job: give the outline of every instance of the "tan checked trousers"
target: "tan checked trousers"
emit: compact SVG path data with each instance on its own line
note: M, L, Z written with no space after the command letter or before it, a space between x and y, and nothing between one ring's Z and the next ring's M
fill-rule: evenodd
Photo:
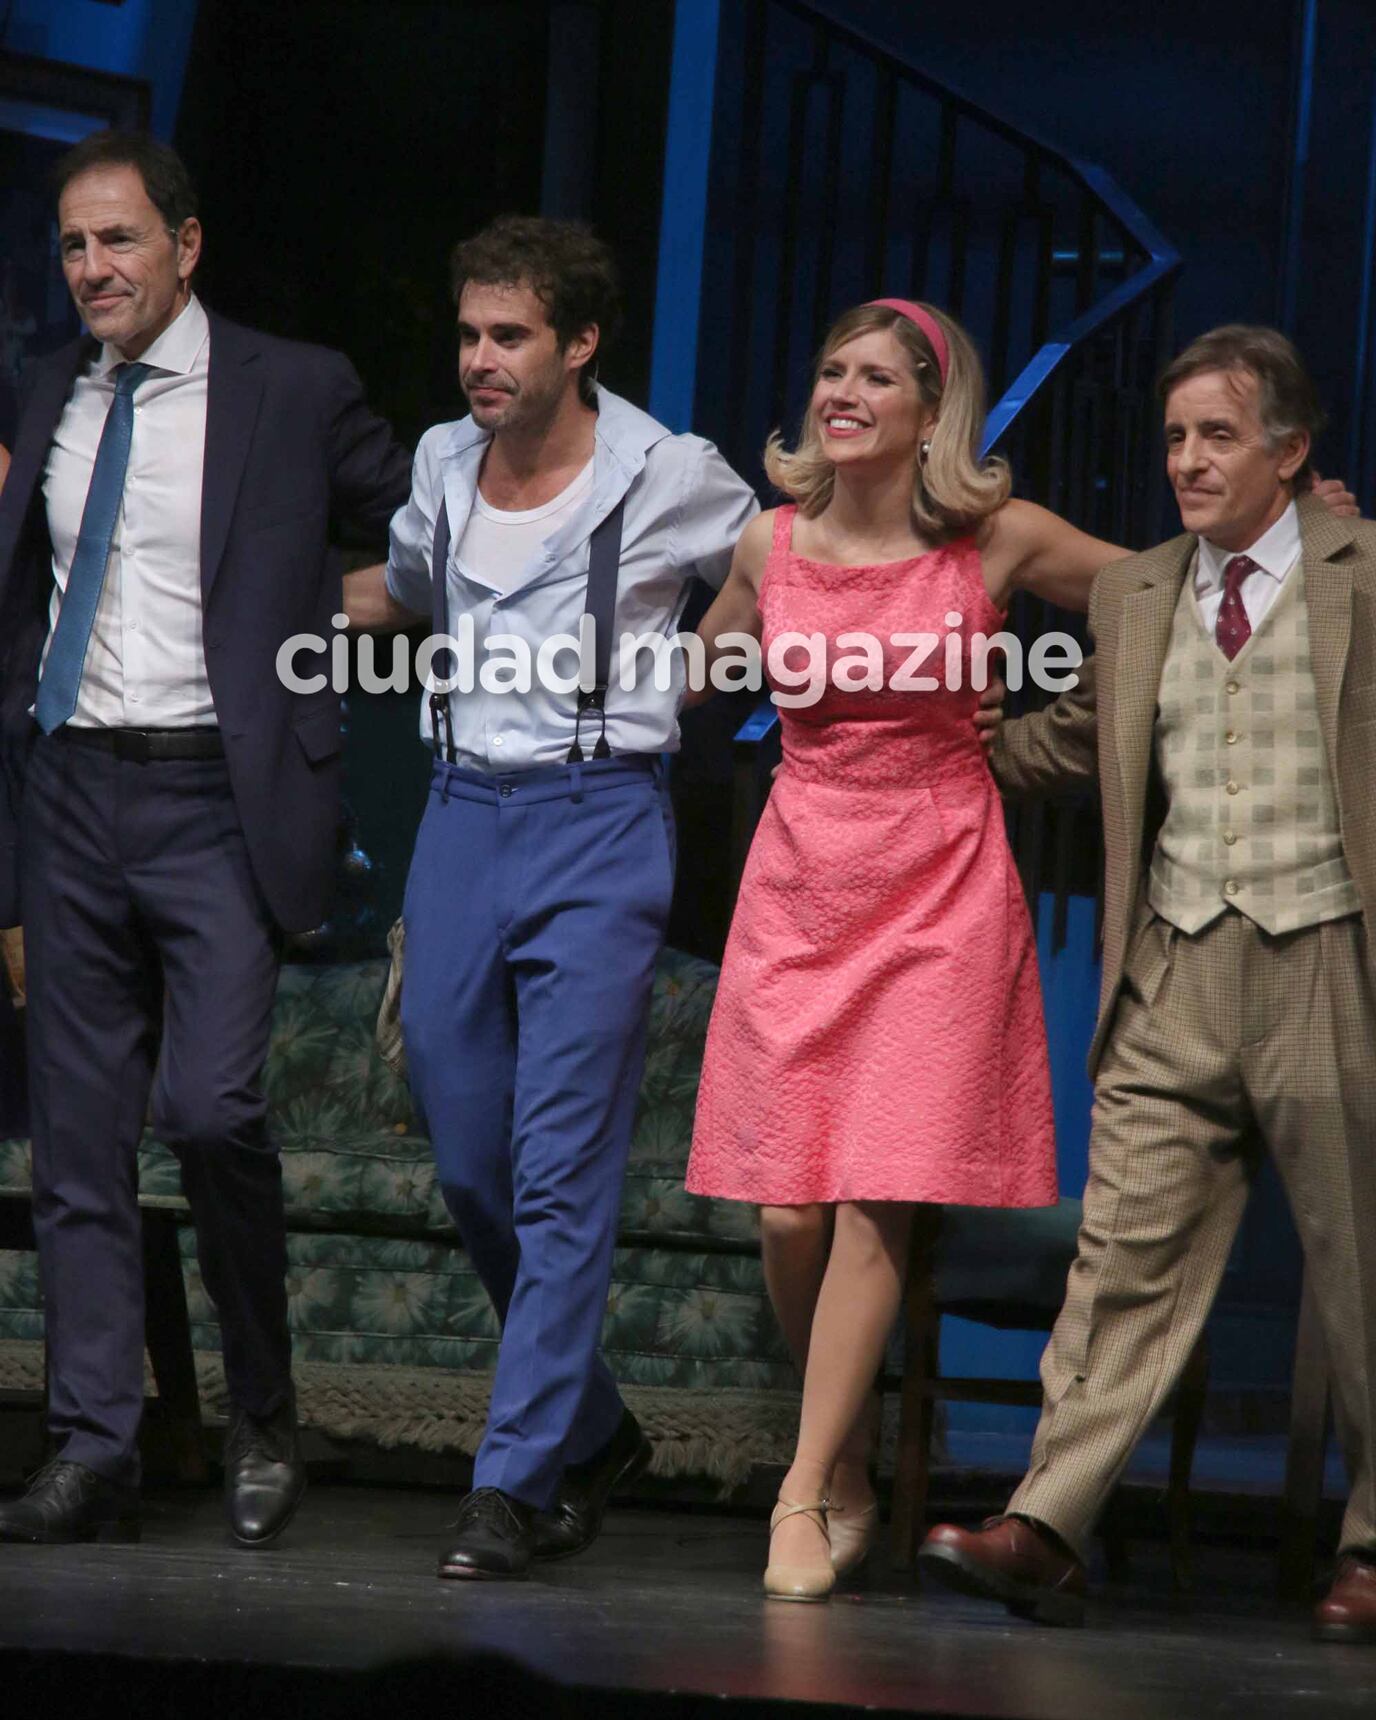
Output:
M1083 1555L1090 1528L1130 1455L1180 1373L1217 1293L1260 1152L1269 1149L1283 1178L1322 1315L1351 1490L1341 1536L1344 1549L1376 1547L1372 1462L1376 1423L1376 1002L1364 959L1365 931L1357 916L1273 937L1232 910L1192 937L1145 911L1139 924L1097 1080L1082 1228L1064 1305L1042 1360L1044 1402L1029 1470L1007 1509L1046 1522Z

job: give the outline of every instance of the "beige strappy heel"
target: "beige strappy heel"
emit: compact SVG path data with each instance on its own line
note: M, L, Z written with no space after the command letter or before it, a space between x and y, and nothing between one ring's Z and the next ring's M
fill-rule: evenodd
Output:
M828 1524L832 1564L838 1578L857 1576L873 1550L879 1525L878 1501L871 1497L870 1503L862 1507L833 1502L829 1506ZM882 1397L877 1388L868 1395L864 1412L864 1445L859 1460L866 1470L872 1469L878 1449L882 1416ZM855 1454L844 1449L841 1455L855 1464ZM836 1487L841 1465L839 1460L831 1484Z
M879 1524L879 1508L876 1501L855 1511L842 1506L832 1506L828 1518L832 1565L837 1578L855 1575L865 1563L873 1548Z
M827 1599L835 1584L835 1574L830 1561L830 1537L827 1522L828 1502L825 1498L810 1504L794 1504L780 1496L770 1519L771 1547L773 1534L779 1524L794 1515L806 1515L814 1521L828 1548L827 1562L812 1566L778 1564L771 1560L764 1574L763 1583L767 1598L800 1602L819 1602Z

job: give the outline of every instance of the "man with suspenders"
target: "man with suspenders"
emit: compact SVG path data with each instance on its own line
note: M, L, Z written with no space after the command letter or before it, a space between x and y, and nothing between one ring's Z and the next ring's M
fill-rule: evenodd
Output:
M359 627L404 626L429 613L437 630L535 660L543 644L593 621L597 687L571 690L572 652L531 684L503 692L493 656L476 679L426 700L421 729L437 757L406 890L402 1029L412 1089L430 1130L445 1200L504 1325L488 1420L442 1577L525 1577L532 1557L573 1554L593 1540L611 1487L643 1469L649 1448L597 1351L642 1062L651 979L671 901L675 852L662 755L676 748L682 667L667 690L643 673L632 691L608 683L614 639L673 632L693 575L719 587L756 499L708 442L670 431L593 381L596 352L617 318L614 268L607 250L578 224L508 216L459 246L454 257L462 384L472 416L428 431L417 448L411 500L394 518L389 563L346 581L350 622Z

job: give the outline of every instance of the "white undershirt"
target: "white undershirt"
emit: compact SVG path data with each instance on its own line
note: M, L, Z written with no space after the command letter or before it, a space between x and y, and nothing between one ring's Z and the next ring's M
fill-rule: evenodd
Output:
M135 394L133 433L124 491L72 722L83 727L167 728L214 725L216 717L205 666L200 565L201 507L210 341L207 316L195 296L141 357L152 369ZM79 377L57 427L43 480L53 554L49 644L60 612L98 448L113 397L120 353L107 343Z
M500 511L484 500L480 488L475 494L470 515L455 554L465 576L499 593L508 593L519 583L545 543L577 509L592 486L594 465L591 458L570 484L552 500L538 508L522 511Z

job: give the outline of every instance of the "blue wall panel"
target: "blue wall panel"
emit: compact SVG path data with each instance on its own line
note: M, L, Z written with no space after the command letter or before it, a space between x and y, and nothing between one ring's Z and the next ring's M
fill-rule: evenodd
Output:
M659 420L679 432L692 428L700 310L720 7L719 0L677 0L668 116L649 410Z
M197 7L197 0L127 0L117 6L93 0L13 0L2 45L10 51L147 81L152 89L152 130L169 139L175 126Z

